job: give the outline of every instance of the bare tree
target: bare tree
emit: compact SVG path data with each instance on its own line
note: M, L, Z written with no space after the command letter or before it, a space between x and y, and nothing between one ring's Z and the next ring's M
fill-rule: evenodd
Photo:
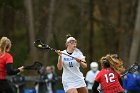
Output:
M54 8L55 0L51 0L50 3L49 12L47 25L45 31L45 38L47 43L49 44L53 37L53 29L52 31L53 26L52 21L53 23L53 16ZM44 56L44 61L43 59L44 63L47 59L48 60L49 57L47 56L49 56L48 53L45 53Z
M37 56L36 50L33 46L33 43L35 39L35 35L34 31L35 33L34 28L34 20L33 13L32 4L32 0L25 0L25 6L27 13L28 23L29 37L29 42L30 56L28 57L32 58L31 61L35 59Z
M92 62L93 61L92 56L93 58L93 43L94 29L93 16L94 0L90 0L89 3L89 8L90 6L89 11L90 11L89 18L90 25L89 36L89 61Z
M129 61L131 64L135 62L136 62L138 55L138 53L140 45L140 22L139 24L140 20L140 1L138 0L138 2L137 15L135 25L133 36L133 38L130 52L130 56L129 59L130 57Z

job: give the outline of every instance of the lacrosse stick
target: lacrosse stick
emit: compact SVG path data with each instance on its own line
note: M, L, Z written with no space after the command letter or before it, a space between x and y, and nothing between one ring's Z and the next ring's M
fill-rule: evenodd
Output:
M41 63L37 61L35 61L32 65L26 66L25 65L24 69L29 70L40 70L42 67L43 66L42 63Z
M45 50L49 49L56 52L57 51L59 50L55 49L44 43L40 40L39 39L35 41L34 42L34 46L39 49L47 49ZM77 58L65 53L61 53L72 58L77 59L79 58ZM79 60L82 62L87 62L85 61Z
M136 63L135 63L131 65L126 71L123 75L120 76L123 77L130 72L131 73L135 72L139 69L139 65Z

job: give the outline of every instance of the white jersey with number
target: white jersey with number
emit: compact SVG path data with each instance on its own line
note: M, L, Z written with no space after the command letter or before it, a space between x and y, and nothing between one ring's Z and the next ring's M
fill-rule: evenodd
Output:
M80 64L73 58L63 54L62 55L63 68L62 81L64 88L65 92L66 91L71 88L75 88L84 87L86 86L84 79L84 77L82 73L79 68L80 66ZM82 53L79 49L75 49L73 53L72 52L71 56L81 59L85 58L85 55L84 57ZM68 54L66 50L63 50L62 53Z

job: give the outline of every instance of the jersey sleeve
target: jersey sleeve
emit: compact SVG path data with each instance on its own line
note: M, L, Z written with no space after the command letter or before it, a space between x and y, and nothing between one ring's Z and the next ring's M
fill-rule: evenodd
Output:
M13 63L13 59L12 55L11 55L8 53L7 52L6 59L6 64L11 63Z
M120 74L116 72L117 77L120 78L121 78Z
M81 59L85 59L85 57L81 51L79 51L81 50L77 48L75 49L78 54L79 54L79 58Z
M100 82L100 79L101 73L99 72L96 77L95 80L95 81Z
M62 54L62 62L64 62L64 54L63 53L67 53L65 51L67 50L63 50L62 52L61 50Z

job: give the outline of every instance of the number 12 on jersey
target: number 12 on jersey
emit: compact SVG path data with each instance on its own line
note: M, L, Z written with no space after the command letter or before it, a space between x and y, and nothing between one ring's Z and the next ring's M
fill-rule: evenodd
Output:
M114 77L114 73L108 73L110 74L106 74L104 75L106 80L106 83L113 82L115 82Z

